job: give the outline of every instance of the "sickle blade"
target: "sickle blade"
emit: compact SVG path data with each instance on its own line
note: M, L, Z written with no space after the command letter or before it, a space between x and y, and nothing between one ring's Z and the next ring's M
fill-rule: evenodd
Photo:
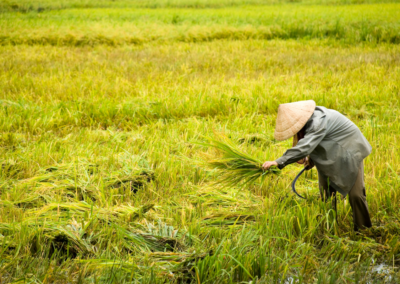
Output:
M303 173L306 169L304 167L295 178L292 183L292 191L298 196L303 199L307 199L306 198L302 196L298 193L297 192L295 188L295 185L298 179Z

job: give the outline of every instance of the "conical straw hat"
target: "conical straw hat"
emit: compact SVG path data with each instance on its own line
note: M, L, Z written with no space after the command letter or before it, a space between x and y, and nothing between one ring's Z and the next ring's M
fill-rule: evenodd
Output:
M315 101L311 100L302 101L291 103L281 104L279 105L275 131L274 136L276 140L281 141L285 140L290 138L299 132L304 126L312 115L315 109L316 105Z

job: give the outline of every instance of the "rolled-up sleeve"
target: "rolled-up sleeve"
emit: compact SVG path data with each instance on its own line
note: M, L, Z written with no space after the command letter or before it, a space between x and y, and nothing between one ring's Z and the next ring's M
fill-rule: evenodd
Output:
M289 149L284 153L282 157L279 158L275 161L278 163L278 167L281 169L290 164L298 161L304 158L312 153L313 151L323 139L326 134L326 128L322 123L316 127L311 127L306 130L305 137L299 141L297 145Z

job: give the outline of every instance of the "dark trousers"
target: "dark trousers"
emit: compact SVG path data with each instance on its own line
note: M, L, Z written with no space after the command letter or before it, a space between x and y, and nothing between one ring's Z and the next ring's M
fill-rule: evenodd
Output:
M356 181L354 185L348 194L348 198L353 212L353 216L354 230L357 231L359 230L357 229L368 228L372 226L369 213L368 206L366 198L366 194L364 181L364 177L363 162L361 164ZM326 200L333 196L336 198L336 190L337 186L329 181L329 189L328 186L328 180L326 176L318 172L319 180L319 186L321 194L321 199Z

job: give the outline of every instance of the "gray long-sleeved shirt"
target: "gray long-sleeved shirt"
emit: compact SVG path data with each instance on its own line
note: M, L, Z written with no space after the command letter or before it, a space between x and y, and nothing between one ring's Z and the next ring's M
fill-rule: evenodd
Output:
M313 114L306 124L305 133L304 138L299 141L297 145L292 148L287 150L284 155L276 160L280 168L297 161L309 155L312 160L319 171L329 178L330 182L334 183L342 195L346 196L355 183L361 163L371 152L372 147L356 125L343 115L336 111L319 106L317 106Z

